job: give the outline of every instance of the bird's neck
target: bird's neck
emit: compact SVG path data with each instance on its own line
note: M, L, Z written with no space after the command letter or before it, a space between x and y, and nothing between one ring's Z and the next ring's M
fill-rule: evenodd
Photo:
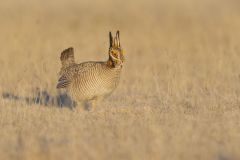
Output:
M110 56L109 57L109 58L106 63L109 68L114 68L115 67L114 62Z

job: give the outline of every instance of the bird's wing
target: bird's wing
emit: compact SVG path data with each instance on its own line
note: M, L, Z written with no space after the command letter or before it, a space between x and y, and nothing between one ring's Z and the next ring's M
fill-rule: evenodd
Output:
M69 86L73 80L74 78L79 77L80 77L85 73L91 70L91 68L97 65L98 65L98 63L84 62L86 63L82 63L80 64L74 65L65 69L62 73L58 81L57 88L65 88Z

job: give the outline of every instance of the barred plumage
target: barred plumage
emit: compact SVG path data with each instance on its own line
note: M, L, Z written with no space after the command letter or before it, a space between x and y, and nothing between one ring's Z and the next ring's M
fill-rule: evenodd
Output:
M63 51L61 55L62 67L60 73L60 77L56 88L66 88L72 98L77 101L94 100L105 97L111 94L117 86L119 82L121 72L124 59L122 48L120 46L119 31L117 31L115 38L113 38L110 31L109 36L110 40L109 55L109 59L104 62L94 62L94 61L77 64L75 63L74 58L73 48L69 48Z

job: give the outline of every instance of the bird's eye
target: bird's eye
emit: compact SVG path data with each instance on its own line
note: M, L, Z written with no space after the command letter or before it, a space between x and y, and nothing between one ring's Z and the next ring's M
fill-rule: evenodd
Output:
M110 53L115 57L117 57L117 53L113 52Z

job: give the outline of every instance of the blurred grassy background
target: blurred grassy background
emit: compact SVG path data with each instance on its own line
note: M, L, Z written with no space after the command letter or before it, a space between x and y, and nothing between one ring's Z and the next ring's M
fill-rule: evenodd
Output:
M22 100L0 98L0 159L168 159L239 159L240 131L239 121L240 93L240 4L239 0L180 0L165 1L161 0L117 1L104 0L100 1L75 0L67 1L63 0L43 1L11 0L0 3L0 93L10 93L17 96L26 97L34 97L34 92L37 88L52 95L56 95L56 88L57 74L60 68L59 56L62 50L73 45L75 49L75 57L78 62L93 60L106 60L108 48L108 31L121 30L121 42L126 54L126 61L120 85L113 95L99 105L99 109L95 112L74 112L68 109L50 106L46 107L36 104L27 104Z

